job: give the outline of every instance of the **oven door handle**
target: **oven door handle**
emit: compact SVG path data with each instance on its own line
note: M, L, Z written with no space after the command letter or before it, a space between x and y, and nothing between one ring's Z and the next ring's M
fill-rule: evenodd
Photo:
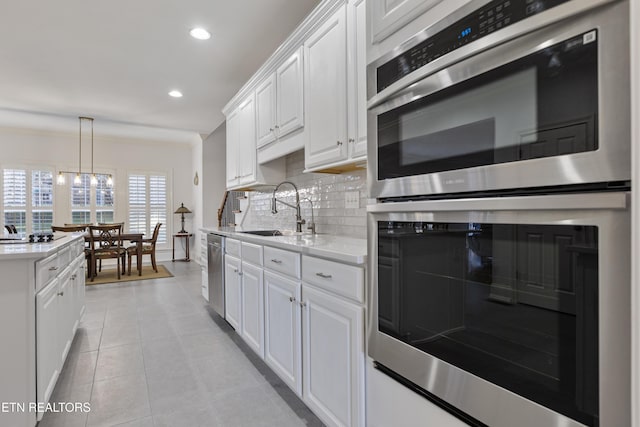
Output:
M446 200L435 200L390 203L380 203L367 206L367 212L373 213L412 212L481 211L521 211L554 210L604 209L626 210L630 205L630 192L609 192L607 193L593 193L569 194L552 196L546 195L536 196L477 198Z

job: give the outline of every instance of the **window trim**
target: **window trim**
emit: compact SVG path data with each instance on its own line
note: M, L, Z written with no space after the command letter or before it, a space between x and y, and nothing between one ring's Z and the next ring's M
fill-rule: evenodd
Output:
M52 224L55 223L57 205L56 201L57 197L57 192L55 179L57 172L56 167L50 165L38 164L10 163L0 165L0 200L0 226L4 232L5 218L4 189L4 171L8 169L13 170L24 170L26 174L26 184L25 188L26 196L25 200L26 204L24 207L25 215L25 234L29 234L33 233L33 211L47 211L51 210L52 214ZM33 181L32 171L46 171L52 173L52 206L48 209L34 208L32 199ZM16 208L16 210L22 210L22 208Z
M158 249L169 249L171 246L171 238L173 231L173 223L172 218L173 212L170 207L173 206L172 191L172 184L173 178L172 171L148 170L142 170L132 169L126 171L124 179L126 180L126 196L127 218L125 222L126 231L130 231L131 224L129 220L129 216L131 212L129 178L133 175L145 175L145 191L147 192L145 204L145 211L147 227L148 231L145 232L145 237L150 238L155 224L151 224L150 219L149 179L150 176L164 176L166 179L166 206L165 211L166 223L163 223L166 235L166 241L157 243Z

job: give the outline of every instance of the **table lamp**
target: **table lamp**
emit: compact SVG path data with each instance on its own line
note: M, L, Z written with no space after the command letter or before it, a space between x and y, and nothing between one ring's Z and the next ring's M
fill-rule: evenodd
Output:
M181 214L181 221L182 229L177 233L187 233L187 232L184 227L184 220L185 222L184 215L186 213L192 213L188 208L184 207L184 203L181 203L181 206L173 213L177 214Z

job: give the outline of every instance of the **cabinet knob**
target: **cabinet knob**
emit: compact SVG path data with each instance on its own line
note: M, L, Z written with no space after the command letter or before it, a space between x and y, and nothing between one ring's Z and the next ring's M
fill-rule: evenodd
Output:
M279 125L275 125L275 129L279 129Z
M341 141L337 141L337 145L339 146L343 145L343 142Z
M65 295L64 294L64 292L60 292L56 295L61 296Z
M306 307L307 305L307 303L303 301L304 302L301 302L299 303L301 307Z
M278 264L281 264L282 262L281 260L275 259L271 259L271 262Z
M273 132L274 130L274 128L270 128L270 132Z
M75 280L76 278L76 274L73 274L71 277L72 280Z
M350 143L354 143L355 141L355 139L353 138L349 138L348 142Z
M238 269L234 269L234 273L238 273L239 272Z
M48 269L50 271L54 271L58 270L58 267L53 266Z
M238 275L241 276L244 274L242 272L238 272Z
M317 272L319 273L316 273L316 275L322 278L328 279L332 278L332 275L328 275L321 272Z
M291 302L295 302L296 300L296 298L294 297L289 297L289 301Z

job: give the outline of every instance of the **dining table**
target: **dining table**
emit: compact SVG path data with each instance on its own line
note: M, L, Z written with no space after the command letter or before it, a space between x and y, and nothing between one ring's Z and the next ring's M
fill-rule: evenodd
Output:
M142 252L144 236L144 233L120 233L120 242L128 241L136 244L137 265L138 275L141 276L142 274ZM88 233L84 237L86 243L90 243L91 239Z

